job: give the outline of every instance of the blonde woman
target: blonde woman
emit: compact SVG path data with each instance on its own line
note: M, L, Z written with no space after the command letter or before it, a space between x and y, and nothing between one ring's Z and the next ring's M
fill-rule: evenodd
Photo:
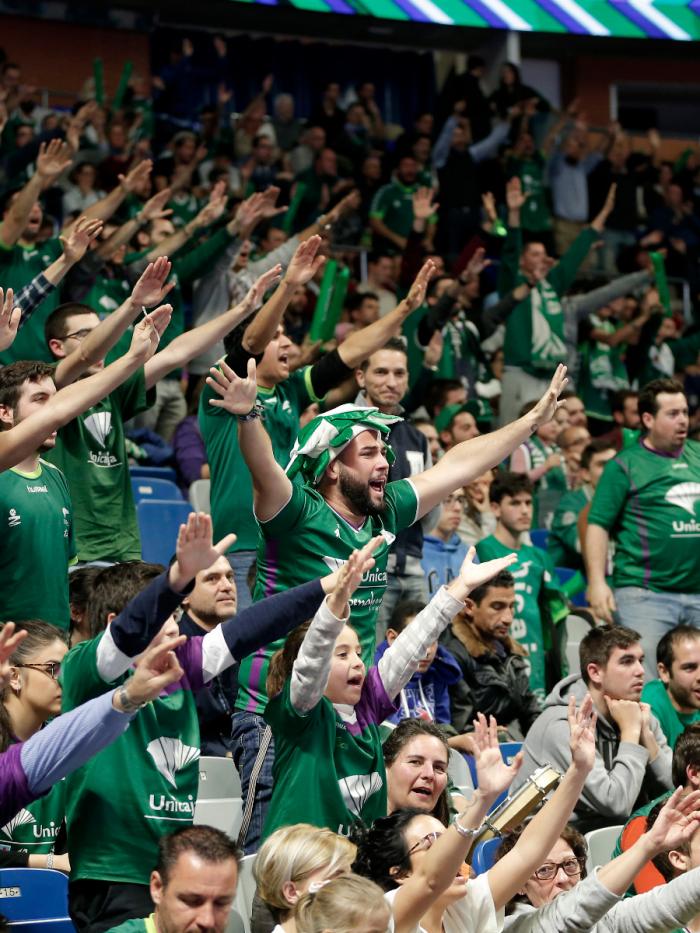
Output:
M308 891L325 882L349 872L356 853L356 847L345 838L328 829L316 827L304 822L279 829L268 838L259 851L255 861L254 872L259 897L270 910L277 924L272 933L297 933L294 913L295 906Z
M382 891L374 882L353 874L349 874L320 885L317 891L311 891L302 897L296 909L296 930L300 933L386 933L390 926L391 915Z

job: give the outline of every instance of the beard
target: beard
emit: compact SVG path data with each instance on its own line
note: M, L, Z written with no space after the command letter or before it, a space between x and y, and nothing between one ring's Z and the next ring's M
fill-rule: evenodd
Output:
M339 491L345 498L357 513L371 517L380 517L386 513L386 502L384 497L380 504L375 504L372 500L368 484L364 484L355 478L342 464L339 479Z
M680 686L672 681L668 684L668 689L673 698L680 707L694 710L699 708L697 700L691 690Z

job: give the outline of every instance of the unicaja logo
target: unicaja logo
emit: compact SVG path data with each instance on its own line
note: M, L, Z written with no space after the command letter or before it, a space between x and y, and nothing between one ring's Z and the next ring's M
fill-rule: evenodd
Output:
M173 787L177 787L175 774L200 758L200 748L184 745L179 738L164 737L151 741L148 745L146 750L151 756L157 769Z
M670 504L681 508L695 518L695 505L700 496L700 483L694 482L686 482L675 485L668 490L664 498Z

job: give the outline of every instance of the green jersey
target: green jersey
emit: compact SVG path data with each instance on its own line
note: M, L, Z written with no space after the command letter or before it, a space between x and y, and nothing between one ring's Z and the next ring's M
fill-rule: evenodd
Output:
M581 364L579 379L579 390L588 416L601 420L612 421L611 397L617 391L629 388L629 381L624 361L625 345L611 346L603 342L590 338L579 345ZM614 334L618 326L614 321L591 314L588 319L588 325L591 330L597 330L610 335Z
M529 158L512 158L508 160L506 177L510 178L515 175L520 178L523 192L528 197L521 211L521 224L523 229L536 232L549 231L552 227L552 222L544 180L545 172L545 159L541 152L536 152Z
M376 193L371 203L369 216L383 221L386 226L394 233L402 237L408 237L413 225L413 195L421 185L419 181L407 186L396 180L381 187ZM427 223L435 223L437 219L436 215L432 215Z
M60 469L40 458L35 472L24 473L15 468L0 473L0 510L4 530L0 538L0 570L3 582L3 594L0 621L39 619L67 630L70 622L68 591L68 567L75 559L74 524L75 516L65 476Z
M237 419L223 409L209 404L210 399L220 397L206 385L201 394L199 413L199 425L207 453L211 477L211 507L215 539L219 539L234 530L238 538L230 551L253 550L258 546L259 528L252 509L253 500L252 479L238 444ZM258 400L264 407L262 419L271 440L275 460L285 468L299 430L299 418L302 411L313 401L319 401L314 392L310 377L311 366L293 373L288 379L272 389L258 388Z
M29 854L47 854L54 851L56 839L63 822L65 811L65 792L66 782L63 778L45 795L32 802L15 814L11 820L0 829L0 848Z
M182 681L138 712L123 735L66 778L66 816L72 880L88 879L140 884L147 884L157 859L159 837L179 826L191 824L198 790L200 737L196 706L190 685L198 687L202 684L202 653L198 661L188 653L186 645L176 653L185 673ZM63 690L62 707L65 713L109 688L99 671L98 648L104 634L73 647L63 660L61 672Z
M697 546L700 533L697 502L700 498L700 442L686 441L680 453L674 456L653 451L641 440L637 445L625 448L606 464L594 495L589 515L589 524L599 525L608 531L616 543L613 578L614 587L636 586L659 592L700 593L700 550Z
M7 249L0 240L0 282L4 289L12 288L16 294L61 255L62 247L59 238L52 238L39 245L24 246L19 244ZM11 346L0 353L0 365L6 365L18 360L40 360L52 363L53 359L46 342L44 331L45 321L60 303L59 289L52 289L48 296L42 301L19 331Z
M546 693L546 651L548 647L543 624L541 605L549 590L559 595L554 570L545 551L528 544L521 544L517 551L517 563L508 568L515 579L516 604L510 635L527 650L530 669L530 687L542 701ZM491 535L476 544L477 554L482 562L506 556L513 550L500 542L495 536Z
M157 926L155 920L155 914L151 914L148 918L129 920L108 931L108 933L158 933Z
M578 489L567 492L561 498L554 514L547 544L547 552L555 567L565 567L573 569L583 569L583 563L580 550L577 522L580 513L592 497L592 487L584 486Z
M641 700L649 704L653 715L657 718L670 747L674 748L677 740L687 726L700 721L700 709L690 713L682 713L675 708L664 685L661 680L653 680L645 685L642 691Z
M378 724L396 710L396 705L387 696L376 668L370 668L352 719L343 718L325 696L306 716L296 712L290 700L290 679L280 694L269 702L265 717L272 727L275 743L274 782L272 796L262 835L266 838L277 829L296 822L302 813L305 822L346 835L358 820L369 826L375 819L386 816L387 808L386 778Z
M74 504L78 556L80 560L137 560L141 558L141 547L125 446L124 422L147 408L152 402L146 390L143 369L135 373L103 400L59 430L55 449L50 454L51 461L61 467L68 477Z
M261 524L257 558L257 575L253 597L255 601L334 571L347 561L353 551L363 546L380 533L386 539L374 554L375 566L367 572L351 600L351 622L361 643L366 667L370 667L374 656L376 619L387 584L386 566L390 547L398 532L416 522L419 502L416 490L409 479L388 483L385 492L386 510L382 516L368 516L359 528L352 526L330 507L316 488L294 483L290 499L274 518ZM235 708L262 714L267 703L266 678L271 655L285 643L281 638L241 661L238 676L240 686Z

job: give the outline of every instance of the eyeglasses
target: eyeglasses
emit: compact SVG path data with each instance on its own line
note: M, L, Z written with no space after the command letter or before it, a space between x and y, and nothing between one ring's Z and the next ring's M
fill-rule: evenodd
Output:
M426 851L431 848L434 843L443 833L440 831L434 831L427 834L416 842L409 850L407 854L409 856L416 851Z
M582 867L581 862L576 858L570 858L558 863L547 862L535 871L534 876L541 881L548 881L554 879L558 873L560 868L563 869L566 875L572 877L580 874Z
M75 332L67 334L61 339L66 340L70 338L74 338L80 341L84 339L92 332L92 328L84 328Z
M48 662L35 663L17 664L12 666L19 668L24 668L38 670L46 674L53 680L57 680L60 672L61 665L61 661L46 661Z

